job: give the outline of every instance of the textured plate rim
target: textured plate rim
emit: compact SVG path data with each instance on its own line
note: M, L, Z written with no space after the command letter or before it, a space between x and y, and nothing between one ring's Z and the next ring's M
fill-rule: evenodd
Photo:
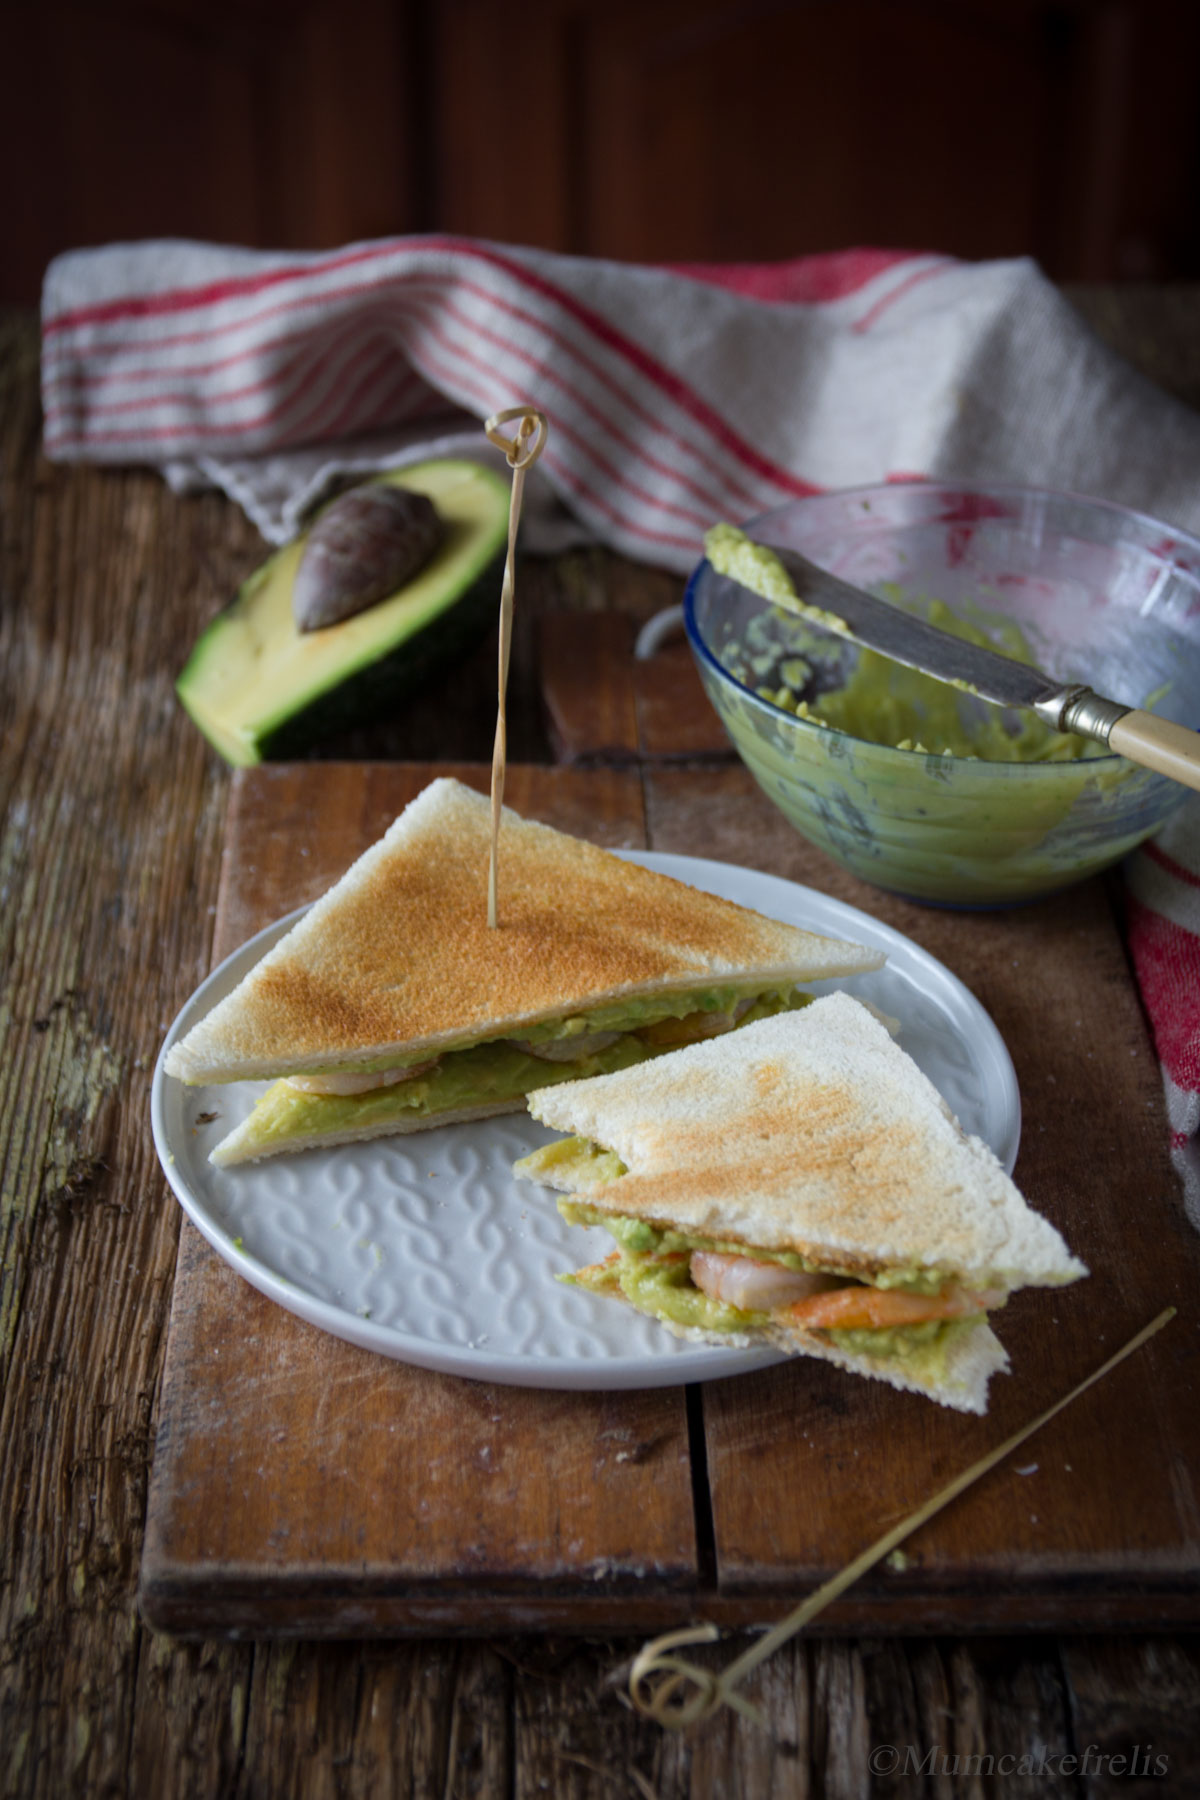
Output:
M304 1291L240 1248L210 1213L179 1170L165 1111L165 1058L172 1044L210 1009L309 908L303 905L259 931L222 961L193 992L172 1022L156 1060L151 1087L151 1123L154 1144L163 1173L182 1210L222 1260L259 1292L317 1329L397 1361L460 1377L517 1386L600 1391L682 1385L755 1371L787 1359L780 1350L727 1348L699 1344L658 1357L613 1357L586 1364L442 1344L370 1321ZM818 928L803 915L813 907L824 915L819 930L888 951L891 971L912 982L910 963L921 971L920 992L944 1013L965 1012L972 1020L971 1050L992 1108L993 1129L986 1141L1011 1175L1019 1146L1021 1114L1017 1076L1002 1036L981 1002L943 963L909 937L850 904L793 881L740 865L668 852L619 850L612 853L712 893L749 879L757 891L756 908L771 917L809 929ZM808 984L818 992L840 985L834 981ZM899 969L890 956L898 947L904 951Z

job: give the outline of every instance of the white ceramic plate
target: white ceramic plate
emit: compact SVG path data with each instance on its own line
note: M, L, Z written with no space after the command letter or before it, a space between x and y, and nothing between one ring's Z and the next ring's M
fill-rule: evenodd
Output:
M745 1372L779 1360L778 1352L725 1349L682 1341L632 1309L564 1285L553 1277L597 1259L613 1248L608 1233L565 1226L550 1193L511 1176L512 1161L555 1135L522 1113L219 1171L206 1161L210 1150L250 1109L264 1083L193 1089L163 1075L165 1050L214 1006L294 922L297 912L257 935L216 970L188 1001L169 1032L152 1081L154 1143L168 1179L185 1211L217 1252L252 1285L315 1326L390 1357L454 1374L518 1385L579 1389L666 1386ZM781 879L739 867L676 855L625 852L634 861L793 925L879 947L889 956L885 969L844 982L813 984L813 992L844 985L902 1021L901 1042L938 1088L968 1131L983 1138L1011 1172L1019 1141L1020 1107L1015 1072L1002 1039L982 1006L945 966L902 935L852 907Z

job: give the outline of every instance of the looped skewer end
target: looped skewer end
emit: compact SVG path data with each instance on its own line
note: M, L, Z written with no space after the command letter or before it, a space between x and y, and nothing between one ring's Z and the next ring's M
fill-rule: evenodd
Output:
M1175 1317L1176 1309L1169 1306L1064 1396L953 1479L815 1591L726 1668L715 1675L670 1653L682 1645L715 1641L720 1632L710 1623L665 1634L647 1643L631 1665L628 1693L636 1710L665 1727L683 1729L712 1717L725 1704L762 1726L763 1715L736 1690L741 1682L879 1561L1156 1334ZM677 1698L686 1682L692 1682L694 1694Z
M723 1673L714 1673L671 1653L685 1645L716 1642L720 1634L716 1625L707 1624L666 1633L645 1645L631 1666L628 1689L635 1710L666 1728L681 1729L704 1722L726 1704L758 1724L764 1723L759 1709L728 1684Z
M548 428L546 416L531 407L519 406L500 411L485 421L484 430L489 441L503 452L510 467L515 470L528 468L540 455L545 445ZM519 421L516 433L511 437L499 428L515 420Z

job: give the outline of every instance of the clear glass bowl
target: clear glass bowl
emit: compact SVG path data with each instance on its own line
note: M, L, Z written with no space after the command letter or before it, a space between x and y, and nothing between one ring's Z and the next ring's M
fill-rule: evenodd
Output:
M1159 827L1187 794L1178 784L1110 754L1068 762L987 761L878 744L799 718L754 690L774 685L767 604L722 578L705 561L694 571L685 596L686 629L707 692L745 764L788 822L867 882L921 901L962 906L995 906L1021 902L1071 884L1113 863ZM1200 541L1122 507L1063 494L999 487L914 483L826 494L788 504L750 522L765 539L797 548L833 573L905 605L940 600L961 616L1012 619L1041 667L1059 678L1085 682L1103 696L1200 726ZM816 659L805 696L818 706L821 690L844 682L859 652L833 637L825 657ZM759 654L750 683L731 672L730 663L746 674L745 635L754 619ZM788 655L788 626L780 621L779 662Z

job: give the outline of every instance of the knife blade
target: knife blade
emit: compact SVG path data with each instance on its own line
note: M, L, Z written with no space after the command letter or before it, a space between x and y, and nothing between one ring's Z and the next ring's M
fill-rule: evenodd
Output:
M772 592L770 602L795 611L812 624L1003 707L1030 709L1057 731L1077 733L1188 786L1200 789L1200 736L1190 728L1096 694L1087 684L1061 681L999 652L966 642L826 571L796 550L757 538L749 539L776 557L796 590L794 604Z

